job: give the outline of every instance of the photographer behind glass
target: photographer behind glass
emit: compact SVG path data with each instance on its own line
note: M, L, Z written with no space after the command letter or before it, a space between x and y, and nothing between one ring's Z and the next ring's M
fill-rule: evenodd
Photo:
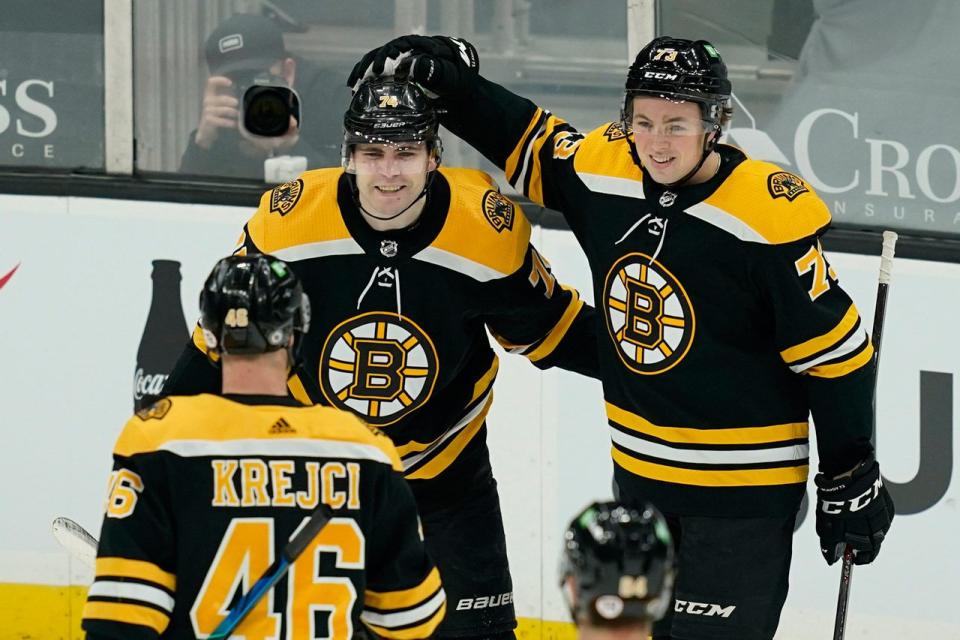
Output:
M339 162L339 118L324 117L331 90L340 90L336 77L290 55L285 47L281 30L270 18L238 13L223 22L206 39L204 49L210 74L205 83L201 117L181 160L180 171L184 173L258 179L270 182L285 182L308 168ZM305 128L304 115L308 111L310 120Z

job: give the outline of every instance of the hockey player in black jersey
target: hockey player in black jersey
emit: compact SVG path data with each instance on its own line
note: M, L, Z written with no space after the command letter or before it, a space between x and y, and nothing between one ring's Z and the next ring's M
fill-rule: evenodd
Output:
M399 456L389 439L348 412L327 407L305 406L287 395L287 375L310 323L310 306L297 277L285 263L270 256L229 257L218 262L204 286L200 300L201 326L211 352L220 355L223 395L170 396L137 413L124 428L114 448L114 462L93 583L82 615L87 639L206 638L261 575L321 501L331 507L334 514L271 591L262 598L231 636L249 638L327 638L345 640L363 636L364 625L382 638L429 638L444 616L446 603L438 572L423 547L414 499L403 477Z
M616 482L623 500L651 500L666 516L679 546L675 605L654 628L655 638L772 638L786 597L793 525L808 475L809 417L814 417L818 447L816 527L825 559L832 565L849 543L859 564L874 560L895 513L870 444L875 369L872 346L856 309L822 251L819 239L831 220L827 207L803 179L718 141L731 116L731 87L722 58L709 42L660 37L642 49L629 69L620 119L583 134L549 112L479 75L478 53L467 41L446 37L404 36L368 53L353 69L348 85L383 72L404 73L442 100L447 111L441 122L504 170L511 183L535 202L562 212L589 260L601 324L600 359ZM708 603L728 615L707 615L690 603Z
M613 502L601 502L590 505L575 517L565 533L561 560L560 585L581 640L648 640L653 622L662 618L671 604L671 592L675 576L673 543L668 526L662 515L649 503L638 506Z
M428 551L438 564L451 605L437 637L512 637L516 622L499 501L486 442L486 416L491 405L498 361L490 345L487 329L511 352L522 354L539 367L558 365L597 377L596 334L592 308L583 304L576 292L557 283L545 259L530 244L531 227L518 206L500 193L490 177L476 170L439 168L442 155L437 116L418 87L404 82L378 81L360 86L344 118L343 167L310 171L264 195L259 210L244 228L237 254L270 253L290 263L316 306L310 331L303 337L303 374L291 379L291 389L298 397L352 411L387 434L396 444L421 514ZM219 372L207 364L203 335L198 331L167 383L169 393L190 393L215 387Z

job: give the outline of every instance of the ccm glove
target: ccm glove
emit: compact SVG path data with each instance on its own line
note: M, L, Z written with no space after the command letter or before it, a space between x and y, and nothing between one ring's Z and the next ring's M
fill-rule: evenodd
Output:
M845 547L848 543L853 548L855 564L867 564L873 561L878 554L882 543L894 517L894 504L882 481L878 464L872 455L850 472L832 479L819 472L815 477L817 492L816 531L821 541L821 552L830 566L843 556Z
M432 97L449 97L465 92L479 73L479 58L476 48L465 40L444 36L432 36L409 35L399 37L367 53L354 67L346 83L355 92L362 81L381 76L405 77L418 84Z

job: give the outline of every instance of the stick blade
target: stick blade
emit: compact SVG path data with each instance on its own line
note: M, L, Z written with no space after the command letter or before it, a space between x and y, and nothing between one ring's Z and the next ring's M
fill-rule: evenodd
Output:
M56 517L52 523L52 532L57 541L73 556L91 568L95 567L97 547L97 540L75 521L65 517Z

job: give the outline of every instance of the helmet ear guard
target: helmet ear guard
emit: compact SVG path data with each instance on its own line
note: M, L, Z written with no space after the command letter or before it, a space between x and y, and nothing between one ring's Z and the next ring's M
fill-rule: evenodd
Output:
M256 254L245 256L229 256L218 261L206 281L200 295L200 324L210 352L233 355L248 355L265 353L288 348L292 360L296 361L303 335L309 330L311 314L309 299L303 290L300 281L288 265L273 256Z

